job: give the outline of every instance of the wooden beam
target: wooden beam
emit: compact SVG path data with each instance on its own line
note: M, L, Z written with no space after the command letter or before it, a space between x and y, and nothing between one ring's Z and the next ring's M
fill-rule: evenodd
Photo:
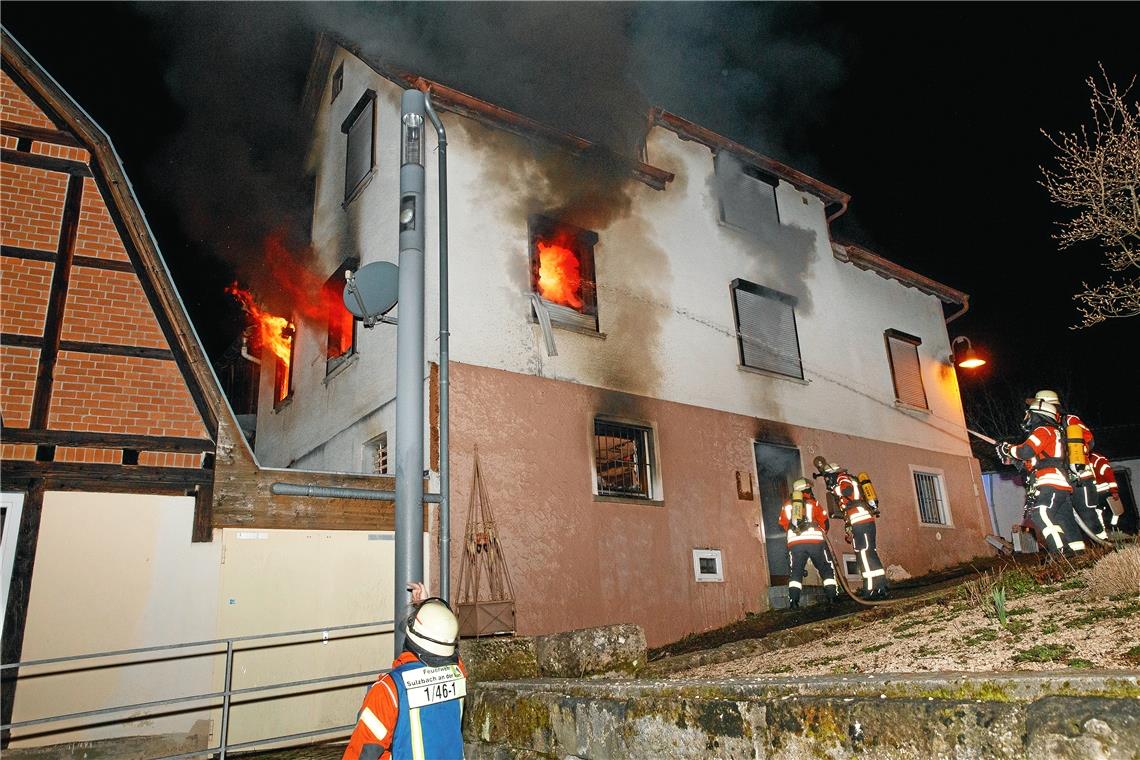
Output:
M200 485L195 491L195 504L191 542L212 542L213 518L213 481L209 483Z
M78 341L61 341L59 347L60 351L70 351L94 354L144 358L173 361L174 357L173 352L169 349L113 344L97 343Z
M199 485L213 481L214 473L208 470L191 468L138 466L65 462L40 462L17 460L4 460L0 465L0 474L7 484L18 484L41 480L49 490L130 492L145 493L184 493Z
M65 173L78 178L93 176L91 170L87 164L83 162L43 155L24 152L12 149L1 149L0 154L0 161L11 164L27 166L44 170Z
M0 648L0 659L5 663L15 663L21 660L24 635L41 518L45 484L41 481L31 481L26 485L14 555ZM18 672L18 668L3 671L0 680L0 723L6 724L11 723ZM6 731L0 739L0 746L7 747L10 732Z
M50 406L55 366L58 356L63 324L63 318L78 227L84 180L72 175L68 180L57 247L57 261L53 271L43 335L43 345L40 351L36 382L34 389L29 427L46 429Z
M32 126L3 119L0 123L0 133L24 139L35 141L80 148L84 147L80 141L73 134L62 130Z
M4 333L0 335L0 344L7 346L13 346L27 348L41 348L43 344L43 338L39 336L34 336L10 333Z
M6 443L24 443L47 444L70 447L108 448L119 449L125 448L149 451L191 453L214 452L215 443L208 439L120 434L116 433L4 427L0 433Z
M15 246L2 246L0 249L0 254L5 257L37 260L47 262L54 262L58 256L55 251L46 251Z
M73 266L82 266L100 269L135 273L133 265L128 261L113 259L107 259L96 257L75 255L73 262Z

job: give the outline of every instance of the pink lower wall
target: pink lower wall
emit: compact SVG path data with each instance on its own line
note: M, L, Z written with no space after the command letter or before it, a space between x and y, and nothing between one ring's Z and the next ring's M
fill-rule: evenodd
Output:
M882 559L916 575L987 553L984 504L973 495L982 491L973 460L820 431L516 373L453 363L451 375L452 589L457 598L472 479L473 453L477 445L484 479L515 589L518 634L531 635L627 621L642 625L652 647L744 618L747 612L767 609L768 571L760 525L760 501L738 498L736 471L755 474L754 440L798 446L806 468L817 453L855 468L871 470L885 507L879 530ZM592 492L593 418L600 413L656 427L662 491L659 503L632 503L601 500ZM908 463L944 469L954 528L919 528ZM693 548L722 550L724 583L695 582L692 565ZM843 546L841 529L833 531L833 545Z

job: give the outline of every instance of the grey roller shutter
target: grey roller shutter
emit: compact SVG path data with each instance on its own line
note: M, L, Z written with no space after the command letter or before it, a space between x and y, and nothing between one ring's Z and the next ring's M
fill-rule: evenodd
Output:
M887 339L896 397L899 402L915 407L924 409L928 408L921 375L921 367L917 351L917 343L888 334Z
M735 281L733 289L741 363L745 366L765 370L803 379L793 301L788 297L763 287L742 281Z

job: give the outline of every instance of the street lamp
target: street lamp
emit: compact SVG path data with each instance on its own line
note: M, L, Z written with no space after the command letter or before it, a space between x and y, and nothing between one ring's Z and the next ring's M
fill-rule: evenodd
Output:
M950 361L955 365L964 369L974 369L987 363L985 359L981 358L974 350L970 341L966 336L958 336L953 339L951 344L952 354Z

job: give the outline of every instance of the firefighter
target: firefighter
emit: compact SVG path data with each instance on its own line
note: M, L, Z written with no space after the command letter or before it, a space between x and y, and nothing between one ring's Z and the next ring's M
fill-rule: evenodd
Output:
M794 482L790 500L784 504L779 517L779 524L787 532L786 536L791 572L789 583L789 609L798 609L808 559L813 563L823 581L824 589L829 603L836 601L838 597L834 566L825 546L825 535L828 528L828 519L823 508L814 497L810 483L801 477Z
M1115 530L1119 525L1120 519L1124 512L1124 507L1119 495L1119 487L1113 470L1107 458L1097 452L1091 452L1090 462L1095 474L1098 497L1098 506L1100 507L1102 519L1107 518L1110 526Z
M822 466L821 474L830 493L836 497L845 523L845 538L854 548L858 555L863 586L858 595L868 600L887 596L887 588L885 571L877 553L877 532L876 523L877 505L873 507L865 500L859 483L846 469L835 463L825 463L820 456L818 463Z
M413 609L405 622L405 649L392 664L392 669L369 688L342 760L411 760L416 759L461 760L463 756L461 722L466 685L466 670L458 655L458 621L445 601L436 597L424 599L424 587L414 582L409 587L412 592Z
M1029 437L1019 443L1001 442L996 445L997 456L1007 465L1018 459L1027 469L1027 487L1032 503L1032 518L1049 551L1058 553L1083 551L1085 546L1081 532L1075 521L1072 506L1073 487L1069 480L1064 451L1065 444L1064 435L1060 429L1060 417L1056 406L1048 401L1034 400L1024 415L1023 428Z
M1051 390L1039 390L1033 399L1026 399L1027 406L1040 399L1056 406L1060 419L1060 428L1065 440L1064 456L1067 465L1066 473L1073 488L1072 507L1074 518L1081 529L1102 541L1108 539L1102 515L1098 506L1098 494L1094 469L1091 463L1091 455L1094 438L1092 431L1078 416L1064 411L1057 393Z

